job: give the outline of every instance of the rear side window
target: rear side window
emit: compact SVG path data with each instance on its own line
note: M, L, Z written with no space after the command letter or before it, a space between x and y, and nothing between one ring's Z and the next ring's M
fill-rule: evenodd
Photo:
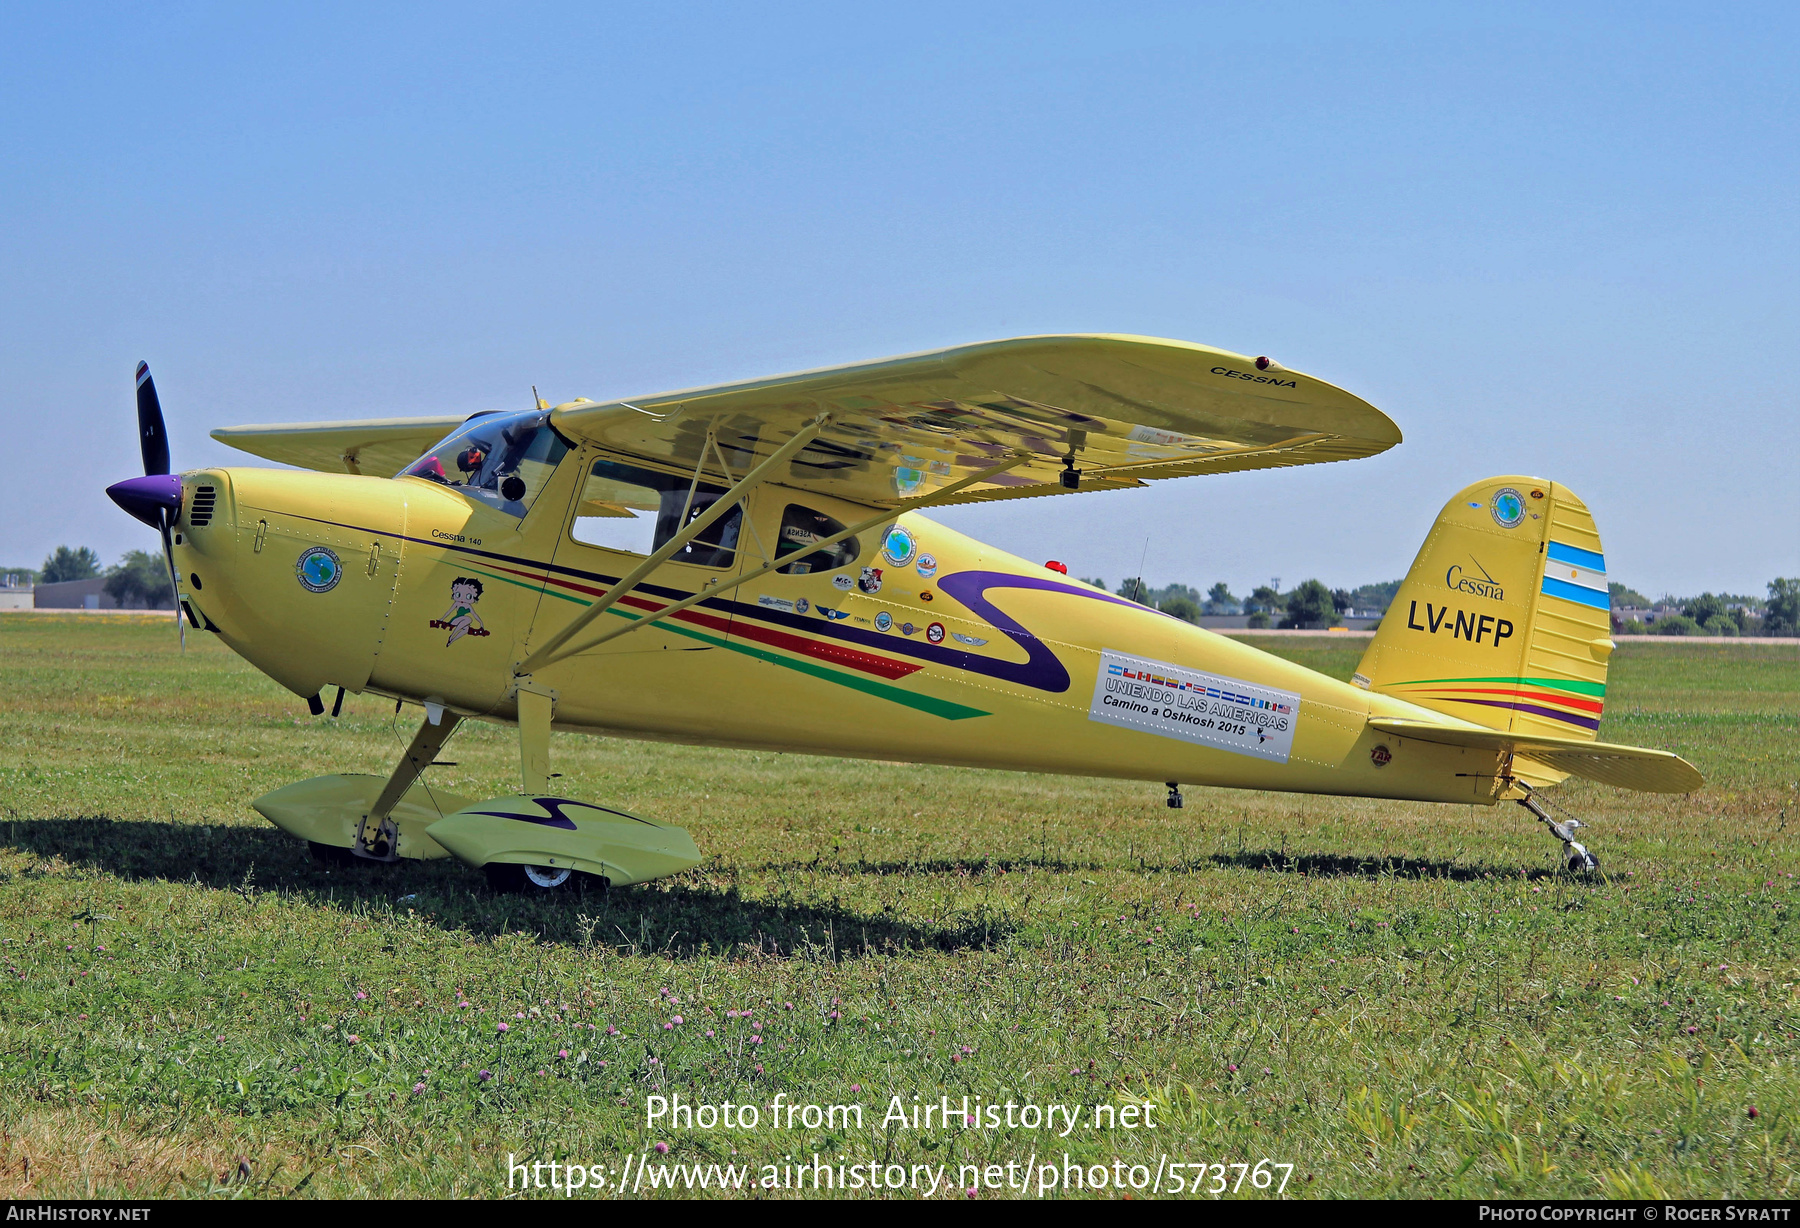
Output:
M645 555L652 553L712 506L727 491L723 488L614 461L597 460L586 478L570 531L576 542ZM730 510L672 557L672 561L719 568L731 566L742 521L741 505Z
M835 570L852 565L858 556L858 543L853 537L821 550L807 551L809 547L841 532L847 527L834 519L804 505L788 504L783 514L776 547L777 559L796 554L800 556L779 569L782 574L796 575Z

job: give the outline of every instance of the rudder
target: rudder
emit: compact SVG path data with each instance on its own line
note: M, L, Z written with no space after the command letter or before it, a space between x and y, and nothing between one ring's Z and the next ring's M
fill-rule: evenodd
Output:
M1586 505L1564 486L1521 476L1501 476L1474 483L1455 496L1442 510L1356 672L1356 684L1484 727L1508 732L1593 740L1598 737L1610 652L1610 606L1601 541Z

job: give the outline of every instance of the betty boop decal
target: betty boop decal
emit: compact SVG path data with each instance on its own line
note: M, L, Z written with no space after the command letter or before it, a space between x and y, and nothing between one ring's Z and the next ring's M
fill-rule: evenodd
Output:
M430 627L449 630L450 634L446 642L447 647L465 635L486 636L490 634L474 609L483 592L483 584L478 578L458 577L450 585L451 605L442 617L431 621Z

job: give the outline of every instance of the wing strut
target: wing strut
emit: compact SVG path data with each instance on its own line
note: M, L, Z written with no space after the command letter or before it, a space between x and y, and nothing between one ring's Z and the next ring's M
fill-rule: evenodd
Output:
M534 670L570 654L558 650L641 582L657 568L692 542L699 534L741 502L749 492L816 437L831 421L831 414L821 414L802 427L794 436L739 480L704 512L689 523L614 585L598 600L514 667L514 676L525 677Z
M900 504L817 542L808 544L807 551L811 552L827 548L897 518L901 514L943 501L965 488L988 480L1031 459L1031 454L1020 452L1002 462L917 499ZM779 558L728 582L709 585L688 597L611 629L577 647L553 655L538 664L546 665L580 652L585 652L613 639L644 627L707 599L729 591L793 561Z

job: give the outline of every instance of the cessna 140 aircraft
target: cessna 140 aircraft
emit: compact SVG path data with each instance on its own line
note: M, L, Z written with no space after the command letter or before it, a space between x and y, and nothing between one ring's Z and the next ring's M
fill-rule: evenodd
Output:
M705 744L1167 782L1172 807L1186 784L1456 803L1521 802L1565 842L1571 870L1598 865L1539 795L1571 774L1638 791L1689 792L1704 783L1693 766L1670 753L1597 742L1611 643L1602 543L1583 501L1554 481L1507 475L1470 484L1447 502L1350 683L1340 682L977 542L917 515L928 506L1128 489L1155 480L1352 459L1380 453L1402 439L1386 415L1342 389L1269 361L1175 341L1116 335L1029 337L627 401L577 401L473 416L228 427L213 438L296 469L212 468L171 475L163 415L146 365L137 369L138 414L146 475L108 488L121 507L160 530L184 615L323 713L325 689L373 694L424 706L424 721L391 776L331 775L291 784L255 800L262 814L324 855L381 861L455 856L507 889L561 891L589 876L619 886L678 872L701 860L687 831L556 794L549 762L552 729ZM517 725L523 792L477 801L429 787L422 777L460 722L474 718Z

